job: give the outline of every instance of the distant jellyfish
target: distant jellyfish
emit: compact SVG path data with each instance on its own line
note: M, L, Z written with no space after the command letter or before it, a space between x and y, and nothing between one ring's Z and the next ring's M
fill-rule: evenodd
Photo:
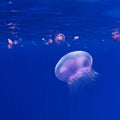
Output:
M60 44L65 42L65 35L62 33L61 33L57 35L56 34L55 41L57 44Z
M75 40L79 40L79 36L74 36L74 40L77 41Z
M53 44L53 40L51 39L49 39L46 43L45 41L45 45L52 45Z
M10 50L13 46L13 42L9 37L8 39L8 47Z
M55 67L55 74L58 79L67 83L70 88L75 88L77 89L81 87L81 86L85 86L87 84L91 83L95 81L95 78L97 74L92 68L93 60L92 56L87 52L83 51L73 51L75 52L71 52L65 55L60 59Z
M114 29L114 31L112 33L112 37L116 43L117 42L120 41L120 34L119 29Z

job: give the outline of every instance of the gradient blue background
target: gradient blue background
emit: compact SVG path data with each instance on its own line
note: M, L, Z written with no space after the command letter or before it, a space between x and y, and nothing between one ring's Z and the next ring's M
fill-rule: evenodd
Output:
M15 4L13 7L21 13L15 15L17 20L21 26L20 35L26 43L22 49L20 46L14 48L10 50L5 47L0 48L0 120L120 120L119 110L120 111L120 65L120 43L113 40L111 36L111 33L114 27L120 27L119 23L113 22L120 19L119 15L115 17L111 15L110 11L120 6L120 1L105 1L96 0L96 2L92 1L88 2L87 0L83 2L79 1L48 1L32 0L20 1L14 0ZM96 80L95 85L91 87L86 87L84 90L80 91L79 96L69 96L69 91L68 87L65 82L60 81L55 77L54 72L54 68L59 59L65 54L75 50L84 50L89 52L93 56L94 62L93 67L100 75ZM51 31L51 30L56 32L56 31L64 33L66 36L66 40L71 41L73 35L81 33L80 40L78 44L71 42L71 47L66 47L66 45L58 46L55 45L51 46L45 46L40 44L37 40L41 37L39 32L43 32L43 36ZM7 42L8 35L8 31L3 25L4 22L9 21L12 15L9 12L10 7L6 7L7 1L2 0L0 4L0 17L1 15L0 21L1 25L0 27L1 33L0 35L1 45ZM35 41L39 46L34 46L30 41ZM58 12L63 13L58 17ZM104 38L105 42L101 42ZM119 12L113 14L118 14ZM87 49L84 47L87 46ZM69 24L68 26L65 24Z

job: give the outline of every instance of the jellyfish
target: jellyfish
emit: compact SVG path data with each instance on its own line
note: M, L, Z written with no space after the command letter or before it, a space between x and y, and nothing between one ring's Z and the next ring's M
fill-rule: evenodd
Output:
M55 38L55 42L58 44L62 44L61 43L65 42L65 35L62 33L58 34Z
M75 51L71 52L63 56L58 62L55 67L55 76L60 80L66 82L69 87L73 86L76 87L85 86L83 85L87 84L91 83L95 81L95 78L97 74L97 72L94 72L96 71L92 69L93 59L92 57L88 52L84 51Z

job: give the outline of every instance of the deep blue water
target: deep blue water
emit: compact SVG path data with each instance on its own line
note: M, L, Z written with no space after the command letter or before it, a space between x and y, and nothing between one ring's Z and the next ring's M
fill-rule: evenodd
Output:
M15 0L11 0L12 2L5 0L1 0L0 3L0 76L0 120L65 120L120 120L120 86L120 48L120 42L115 42L112 38L112 32L114 28L120 28L120 4L119 0L74 0L63 0L59 1L55 0L50 1L48 0L24 0L19 1ZM82 90L80 92L78 96L74 95L70 96L67 84L57 79L54 74L54 67L60 58L67 53L76 50L84 50L90 53L94 60L93 68L99 73L99 76L92 87L86 87ZM63 33L66 37L66 42L61 45L54 44L46 47L41 40L42 37L48 39L51 34L53 39L57 33ZM10 49L7 48L7 38L14 40L18 39L22 40L19 44ZM13 30L9 29L7 24L13 22L18 28ZM79 35L80 40L76 41L72 41L75 35ZM15 35L11 34L15 32Z

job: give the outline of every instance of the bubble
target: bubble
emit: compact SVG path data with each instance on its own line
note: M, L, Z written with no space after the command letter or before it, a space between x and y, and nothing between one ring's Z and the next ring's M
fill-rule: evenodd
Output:
M79 86L79 87L84 83L88 83L90 81L94 81L95 77L97 73L92 69L93 59L91 55L87 52L83 51L75 51L71 52L65 55L60 59L55 67L55 74L58 79L65 82L70 86L75 85L75 86Z

